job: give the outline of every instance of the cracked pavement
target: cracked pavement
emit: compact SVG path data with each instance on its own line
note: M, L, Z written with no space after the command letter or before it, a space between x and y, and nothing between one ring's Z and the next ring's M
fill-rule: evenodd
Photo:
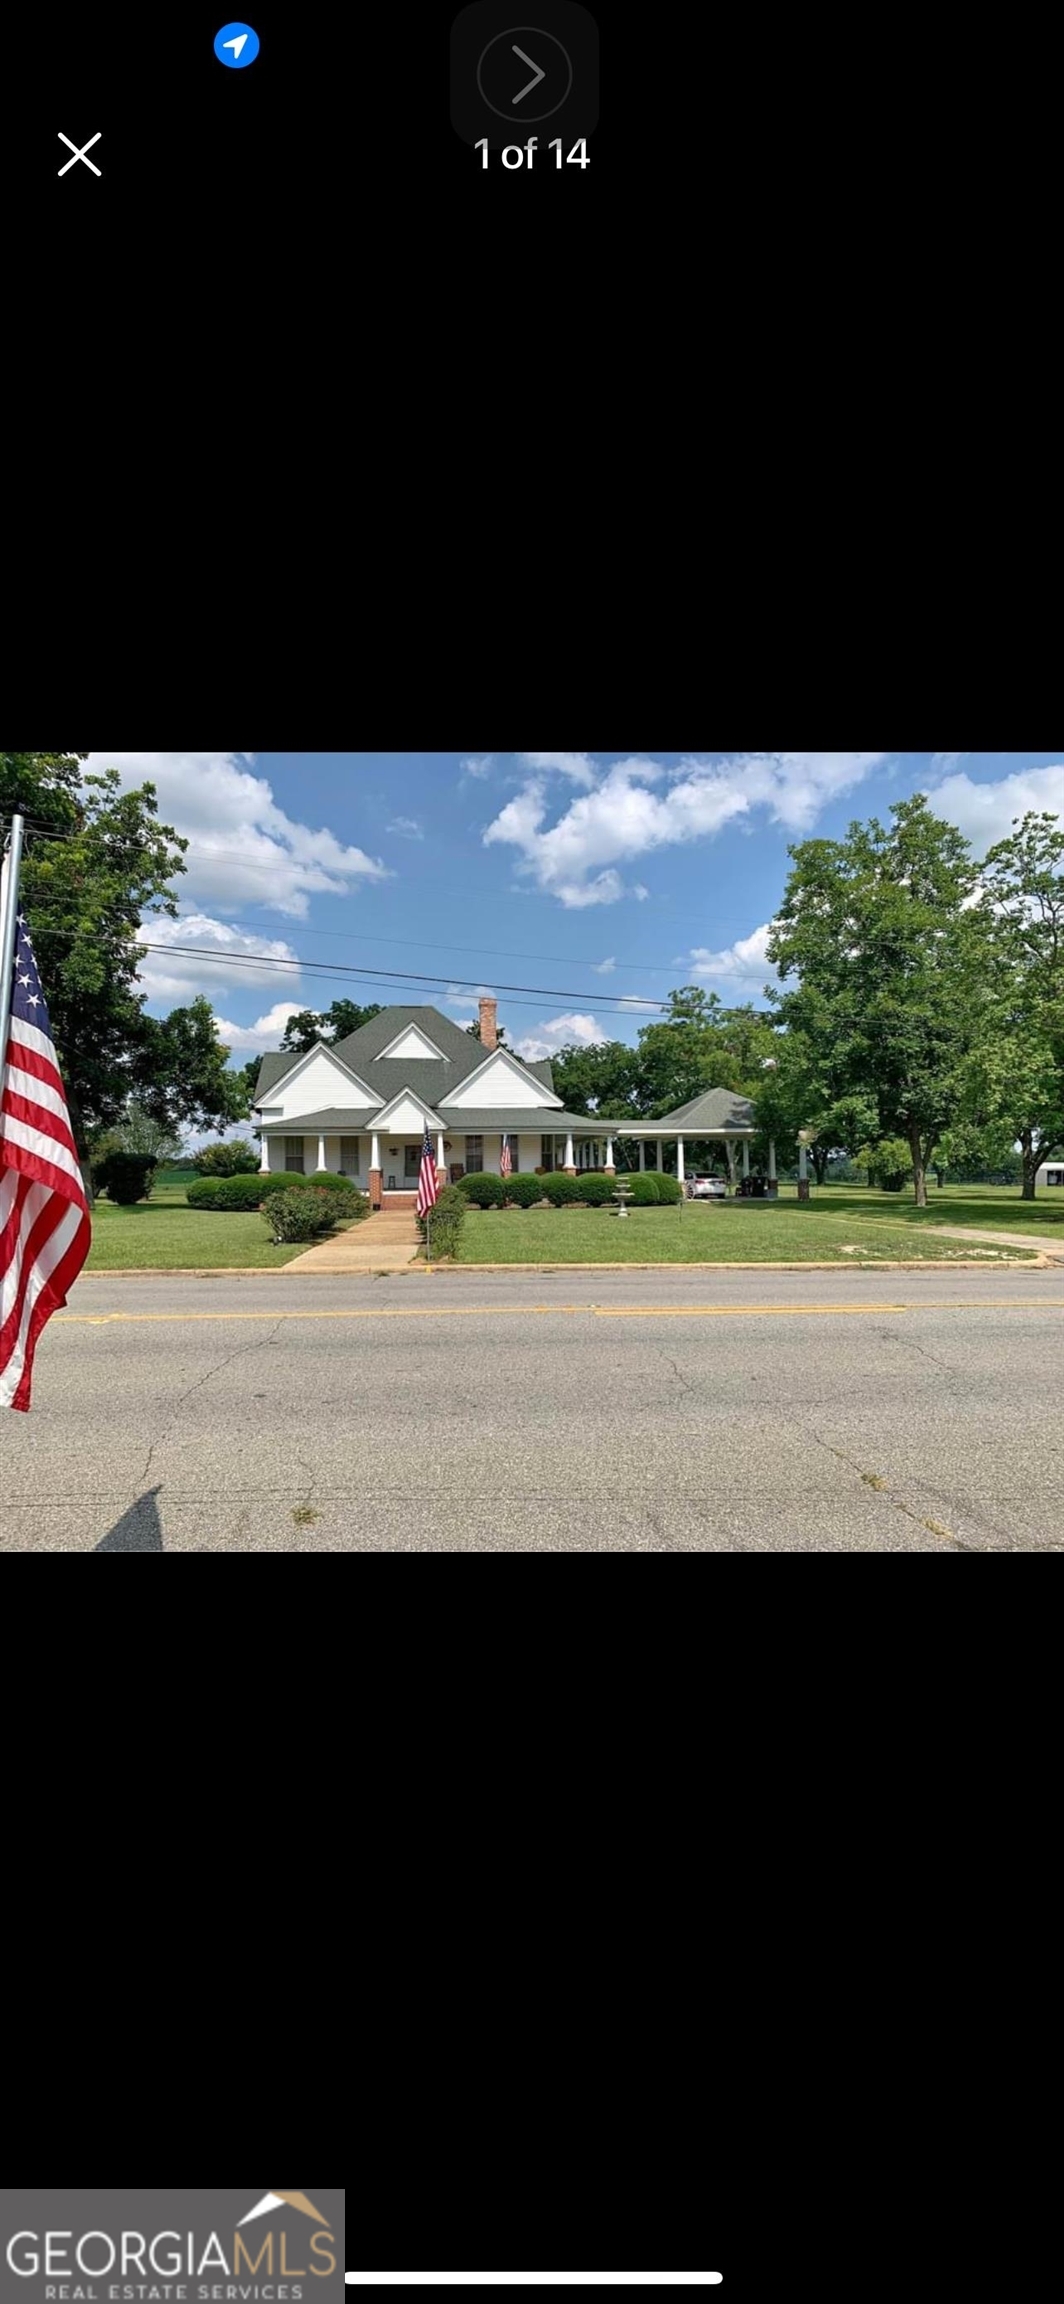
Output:
M633 1550L1015 1551L1064 1549L1064 1435L1059 1407L1064 1272L1048 1271L786 1272L669 1271L443 1272L385 1277L241 1275L206 1280L82 1278L38 1345L32 1411L0 1422L0 1551Z

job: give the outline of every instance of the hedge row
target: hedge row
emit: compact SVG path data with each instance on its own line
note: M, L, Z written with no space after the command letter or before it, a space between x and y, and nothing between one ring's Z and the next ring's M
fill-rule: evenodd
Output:
M505 1179L489 1173L472 1173L460 1179L456 1187L468 1201L484 1209L512 1205L525 1207L543 1203L555 1206L578 1205L615 1206L614 1178L604 1173L583 1171L572 1177L556 1172L539 1176L518 1175ZM632 1205L673 1204L681 1199L681 1187L674 1177L653 1172L626 1175Z
M343 1201L345 1214L369 1214L368 1197L360 1192L349 1179L331 1172L305 1174L276 1172L269 1174L248 1175L244 1174L198 1180L187 1185L188 1205L202 1209L219 1210L256 1209L270 1196L295 1188L323 1190Z
M431 1237L429 1243L433 1260L456 1253L467 1205L468 1196L463 1194L457 1185L447 1185L440 1191L431 1213ZM426 1241L427 1234L426 1219L419 1216L416 1220L421 1241Z

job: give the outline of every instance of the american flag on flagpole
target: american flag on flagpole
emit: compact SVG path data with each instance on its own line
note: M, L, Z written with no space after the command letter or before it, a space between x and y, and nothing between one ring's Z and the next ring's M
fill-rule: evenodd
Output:
M500 1172L503 1177L509 1176L511 1172L511 1158L508 1135L503 1134L500 1161Z
M46 1009L24 913L17 914L6 1061L0 1060L0 1405L28 1411L35 1344L50 1314L62 1305L85 1260L92 1232L88 1207ZM9 866L4 860L2 885L6 889Z
M435 1158L431 1143L427 1121L425 1125L416 1209L417 1216L425 1216L438 1198L438 1182Z

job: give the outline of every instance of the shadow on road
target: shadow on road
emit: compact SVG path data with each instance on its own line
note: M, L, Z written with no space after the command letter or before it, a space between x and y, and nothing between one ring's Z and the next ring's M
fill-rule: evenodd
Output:
M95 1548L99 1552L122 1551L161 1551L163 1547L161 1527L155 1499L160 1491L158 1485L137 1499L127 1510Z

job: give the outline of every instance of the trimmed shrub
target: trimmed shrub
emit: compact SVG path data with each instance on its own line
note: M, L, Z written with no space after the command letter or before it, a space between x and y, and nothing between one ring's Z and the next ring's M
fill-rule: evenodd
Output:
M460 1184L443 1186L431 1213L431 1249L433 1262L443 1256L456 1254L469 1198L462 1190ZM426 1242L426 1219L420 1216L416 1220L421 1241Z
M483 1171L465 1175L454 1188L463 1193L466 1201L482 1208L502 1206L505 1198L504 1179Z
M505 1196L508 1204L521 1207L527 1207L542 1201L545 1197L543 1177L538 1174L521 1174L505 1179Z
M111 1201L123 1205L131 1205L150 1196L157 1161L153 1155L112 1150L98 1167L93 1178L96 1189L106 1188Z
M654 1177L659 1201L672 1204L680 1202L683 1196L681 1185L676 1177L663 1173Z
M268 1188L273 1180L263 1175L238 1174L200 1179L189 1182L186 1188L186 1198L190 1206L210 1210L252 1210L258 1208L268 1195Z
M200 1177L220 1176L258 1172L260 1153L245 1139L234 1139L205 1147L193 1154L192 1165Z
M230 1211L256 1209L292 1188L323 1190L334 1207L337 1218L358 1218L369 1214L369 1199L349 1179L333 1174L323 1174L316 1187L310 1178L281 1172L273 1175L247 1174L199 1179L188 1184L186 1194L189 1205L200 1209Z
M657 1205L659 1197L657 1186L659 1181L655 1173L637 1172L627 1177L631 1187L631 1196L630 1205L636 1206Z
M289 1241L313 1238L332 1229L337 1217L336 1197L328 1193L306 1192L272 1194L267 1207L262 1212L273 1242L279 1244Z
M563 1173L556 1172L542 1179L544 1194L552 1206L580 1205L579 1178L567 1176Z
M585 1173L576 1178L579 1201L594 1206L615 1205L613 1194L614 1178L595 1172Z

